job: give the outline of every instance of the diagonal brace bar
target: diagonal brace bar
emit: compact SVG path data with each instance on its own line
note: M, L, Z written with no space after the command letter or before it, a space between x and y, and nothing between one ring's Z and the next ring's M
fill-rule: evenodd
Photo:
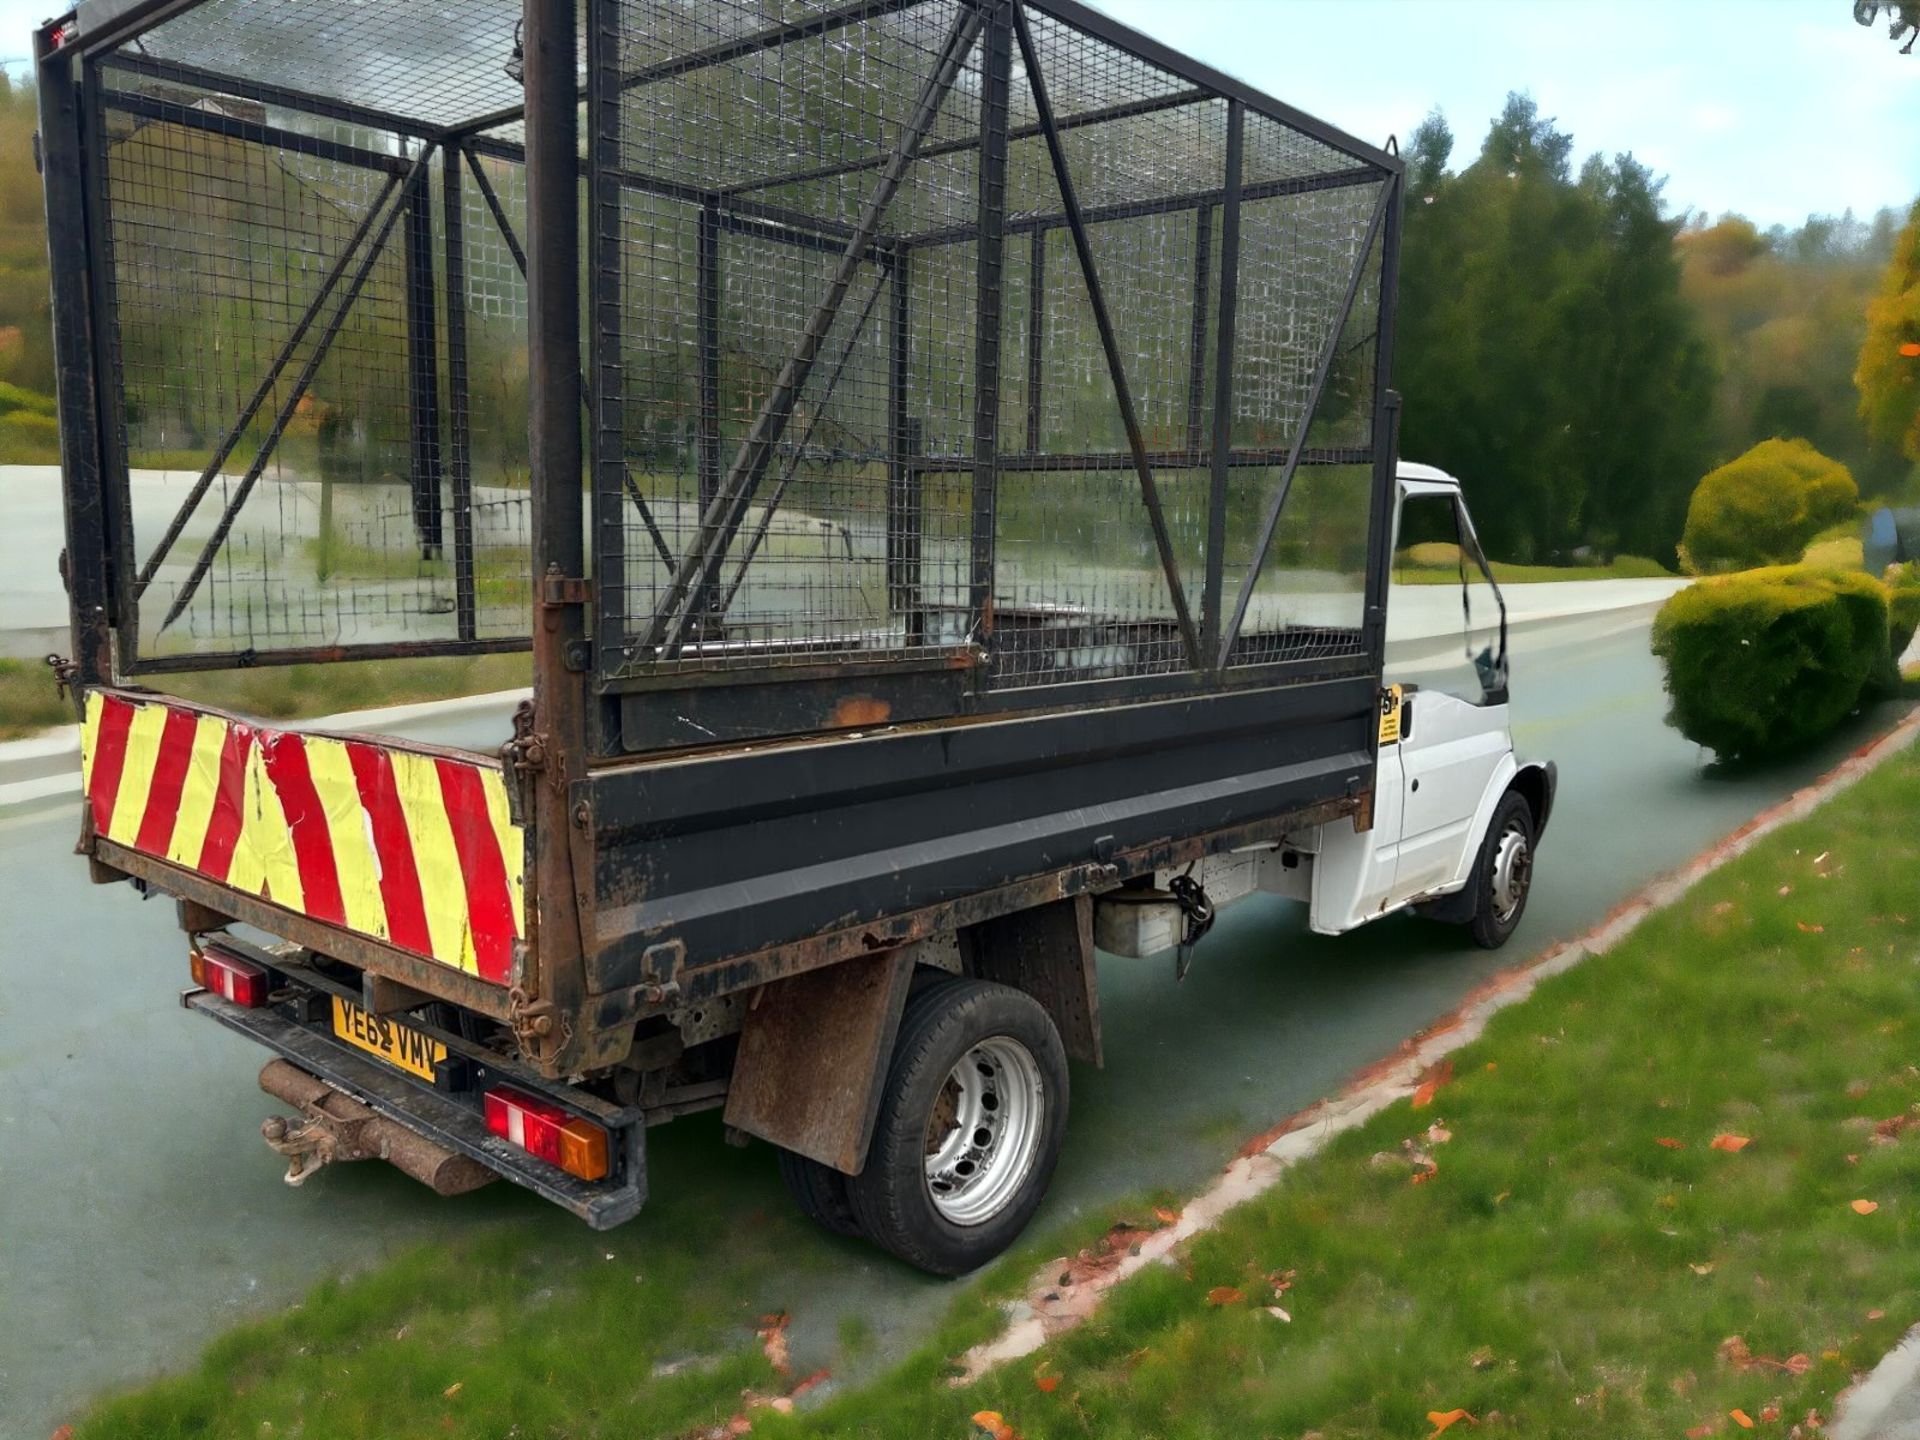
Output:
M398 174L391 174L346 245L335 259L267 371L224 436L139 573L134 591L136 599L143 594L248 426L253 421L312 324L346 272L348 266L402 179Z
M716 584L726 551L770 462L853 279L886 213L979 35L983 18L973 2L959 8L952 30L848 243L826 292L812 314L794 353L789 357L713 501L702 516L700 531L682 560L647 629L626 655L659 647L669 659L684 645Z
M1267 510L1239 590L1233 614L1222 638L1216 662L1224 669L1238 638L1269 549L1271 545L1339 347L1339 341L1354 307L1365 272L1397 185L1396 178L1383 181L1364 240L1358 249L1338 318L1331 324L1321 352L1301 420L1289 450L1278 485Z
M1188 661L1196 669L1201 667L1201 648L1183 588L1158 489L1127 380L1117 338L1103 292L1076 189L1069 170L1024 5L1022 0L1013 7L1016 34L1032 93L1037 119L1044 133L1051 162L1100 337L1116 399L1153 532Z
M279 408L267 434L159 628L164 630L179 618L197 590L296 409L318 371L371 274L399 217L407 210L410 198L424 181L435 146L424 145L359 262L345 292Z
M716 614L723 616L730 608L742 585L749 568L770 527L776 511L796 475L812 437L826 409L822 405L815 407L781 477L765 505L760 519L739 562L729 588L716 607ZM890 283L886 273L876 274L873 288L855 323L849 330L845 344L823 387L824 393L831 395L870 318L879 295Z

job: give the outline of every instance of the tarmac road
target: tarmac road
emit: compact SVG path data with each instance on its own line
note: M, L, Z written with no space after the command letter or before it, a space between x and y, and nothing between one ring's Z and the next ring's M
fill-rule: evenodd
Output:
M0 820L0 1436L44 1436L93 1394L187 1362L223 1327L293 1301L318 1279L371 1265L401 1247L495 1217L539 1215L541 1202L503 1185L452 1203L377 1165L352 1166L289 1191L257 1131L271 1104L254 1086L262 1051L175 1006L188 967L169 904L143 904L125 887L95 890L71 852L76 814L67 803ZM1625 895L1780 798L1895 717L1891 706L1861 718L1817 752L1756 774L1721 775L1664 725L1657 667L1646 651L1646 621L1611 617L1524 631L1515 641L1514 709L1519 747L1560 763L1560 799L1540 855L1531 907L1509 950L1489 956L1440 926L1403 916L1334 940L1312 936L1292 903L1258 896L1226 913L1177 987L1170 960L1102 960L1108 1069L1076 1072L1070 1142L1039 1226L1059 1225L1083 1207L1154 1186L1194 1190L1248 1137L1314 1100L1451 1006L1489 972L1592 924ZM828 1356L840 1318L859 1313L882 1343L863 1363L874 1368L918 1340L946 1309L952 1289L842 1245L843 1259L768 1303L792 1311L796 1364ZM653 1189L700 1184L720 1131L708 1116L656 1131ZM455 743L497 743L500 728L466 721ZM715 1193L716 1220L725 1221L729 1196Z

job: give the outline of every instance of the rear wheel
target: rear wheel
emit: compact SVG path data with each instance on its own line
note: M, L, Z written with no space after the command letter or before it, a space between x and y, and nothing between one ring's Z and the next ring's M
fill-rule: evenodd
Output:
M1069 1099L1065 1050L1051 1018L1033 998L1008 986L955 977L929 985L910 996L902 1021L864 1171L847 1184L852 1210L868 1238L908 1262L932 1273L954 1276L976 1268L1005 1250L1030 1221L1050 1181L1064 1136Z
M798 1207L806 1217L830 1232L846 1236L860 1236L863 1232L852 1208L848 1193L849 1176L810 1158L782 1149L777 1153L781 1176Z
M1512 791L1503 797L1491 820L1476 865L1473 879L1474 909L1467 926L1475 942L1484 948L1499 949L1515 930L1524 912L1530 891L1533 867L1534 825L1530 806L1524 797Z

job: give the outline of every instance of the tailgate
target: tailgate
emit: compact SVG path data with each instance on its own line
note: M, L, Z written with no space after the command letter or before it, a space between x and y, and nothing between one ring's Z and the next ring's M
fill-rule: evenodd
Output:
M524 831L512 822L500 763L478 754L357 737L284 730L170 699L109 689L89 692L82 736L83 787L95 836L193 873L216 885L499 985L511 984L515 946L524 933Z

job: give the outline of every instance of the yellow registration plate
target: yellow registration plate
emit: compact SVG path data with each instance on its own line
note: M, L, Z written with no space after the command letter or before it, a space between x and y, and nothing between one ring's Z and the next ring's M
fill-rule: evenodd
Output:
M335 995L332 999L333 1031L339 1038L412 1074L428 1081L435 1080L436 1066L447 1057L446 1047L418 1031L382 1016L375 1015L360 1006Z

